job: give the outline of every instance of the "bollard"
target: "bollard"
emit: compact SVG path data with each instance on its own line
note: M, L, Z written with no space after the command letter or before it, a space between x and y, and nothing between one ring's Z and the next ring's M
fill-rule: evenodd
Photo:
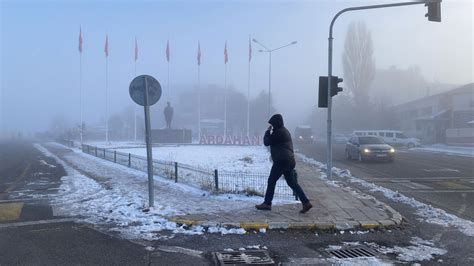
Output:
M114 150L114 163L116 163L116 150Z
M104 157L102 158L106 159L106 151L104 147L103 151L103 155Z
M218 175L218 171L216 168L214 171L214 175L215 187L216 191L219 191Z
M128 167L131 167L131 155L129 152L128 161Z
M95 149L95 156L98 157L97 148L96 146Z
M175 169L175 183L179 182L178 181L178 163L176 162L174 163Z

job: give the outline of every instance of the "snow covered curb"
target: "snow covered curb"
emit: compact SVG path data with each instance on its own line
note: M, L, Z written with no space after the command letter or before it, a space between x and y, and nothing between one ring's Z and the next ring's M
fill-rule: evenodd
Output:
M434 144L434 145L419 147L410 149L410 150L415 151L423 152L438 153L442 154L459 156L468 157L474 157L474 147L465 147L451 146L440 144Z
M467 236L474 236L474 222L460 218L454 215L450 214L443 210L418 201L413 198L410 198L396 191L391 190L366 181L352 175L348 169L340 169L333 166L332 172L339 177L343 178L347 178L349 182L359 184L373 192L381 192L385 197L394 201L408 205L416 209L415 214L422 218L420 220L446 227L454 227ZM307 157L301 154L297 155L305 162L313 165L323 170L327 169L325 165L313 159ZM336 182L334 181L328 180L328 182Z

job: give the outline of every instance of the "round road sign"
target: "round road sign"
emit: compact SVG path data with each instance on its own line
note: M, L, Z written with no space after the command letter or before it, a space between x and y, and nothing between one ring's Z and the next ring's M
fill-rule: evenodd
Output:
M129 89L129 93L133 101L139 105L145 106L145 87L148 86L148 106L154 105L160 98L162 93L162 89L160 83L153 77L149 75L141 75L134 78L131 83Z

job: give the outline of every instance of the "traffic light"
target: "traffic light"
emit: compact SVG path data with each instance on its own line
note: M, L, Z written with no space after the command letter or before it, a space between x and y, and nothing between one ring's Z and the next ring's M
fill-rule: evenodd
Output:
M428 17L428 20L431 21L437 22L441 22L441 0L429 0L425 5L428 9L428 13L425 14L425 17Z
M336 76L332 76L331 83L331 97L332 97L338 94L338 93L343 91L343 88L339 87L339 83L343 82L343 79Z
M319 79L319 90L318 107L323 108L327 108L328 106L328 97L327 93L328 89L328 80L327 76L320 76ZM339 83L343 81L343 79L336 76L332 76L331 79L331 97L336 96L339 92L343 91L343 88L339 87Z

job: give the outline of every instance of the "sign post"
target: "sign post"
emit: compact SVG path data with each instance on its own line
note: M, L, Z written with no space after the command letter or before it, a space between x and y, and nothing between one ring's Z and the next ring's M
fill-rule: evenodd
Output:
M145 122L145 135L147 154L147 167L148 177L149 199L149 207L154 207L154 193L153 186L154 188L153 173L153 166L152 149L151 145L152 141L151 139L150 116L149 112L150 106L155 104L160 98L162 93L161 85L156 79L151 76L147 75L141 75L133 79L130 85L129 90L130 95L133 101L139 105L144 106Z

